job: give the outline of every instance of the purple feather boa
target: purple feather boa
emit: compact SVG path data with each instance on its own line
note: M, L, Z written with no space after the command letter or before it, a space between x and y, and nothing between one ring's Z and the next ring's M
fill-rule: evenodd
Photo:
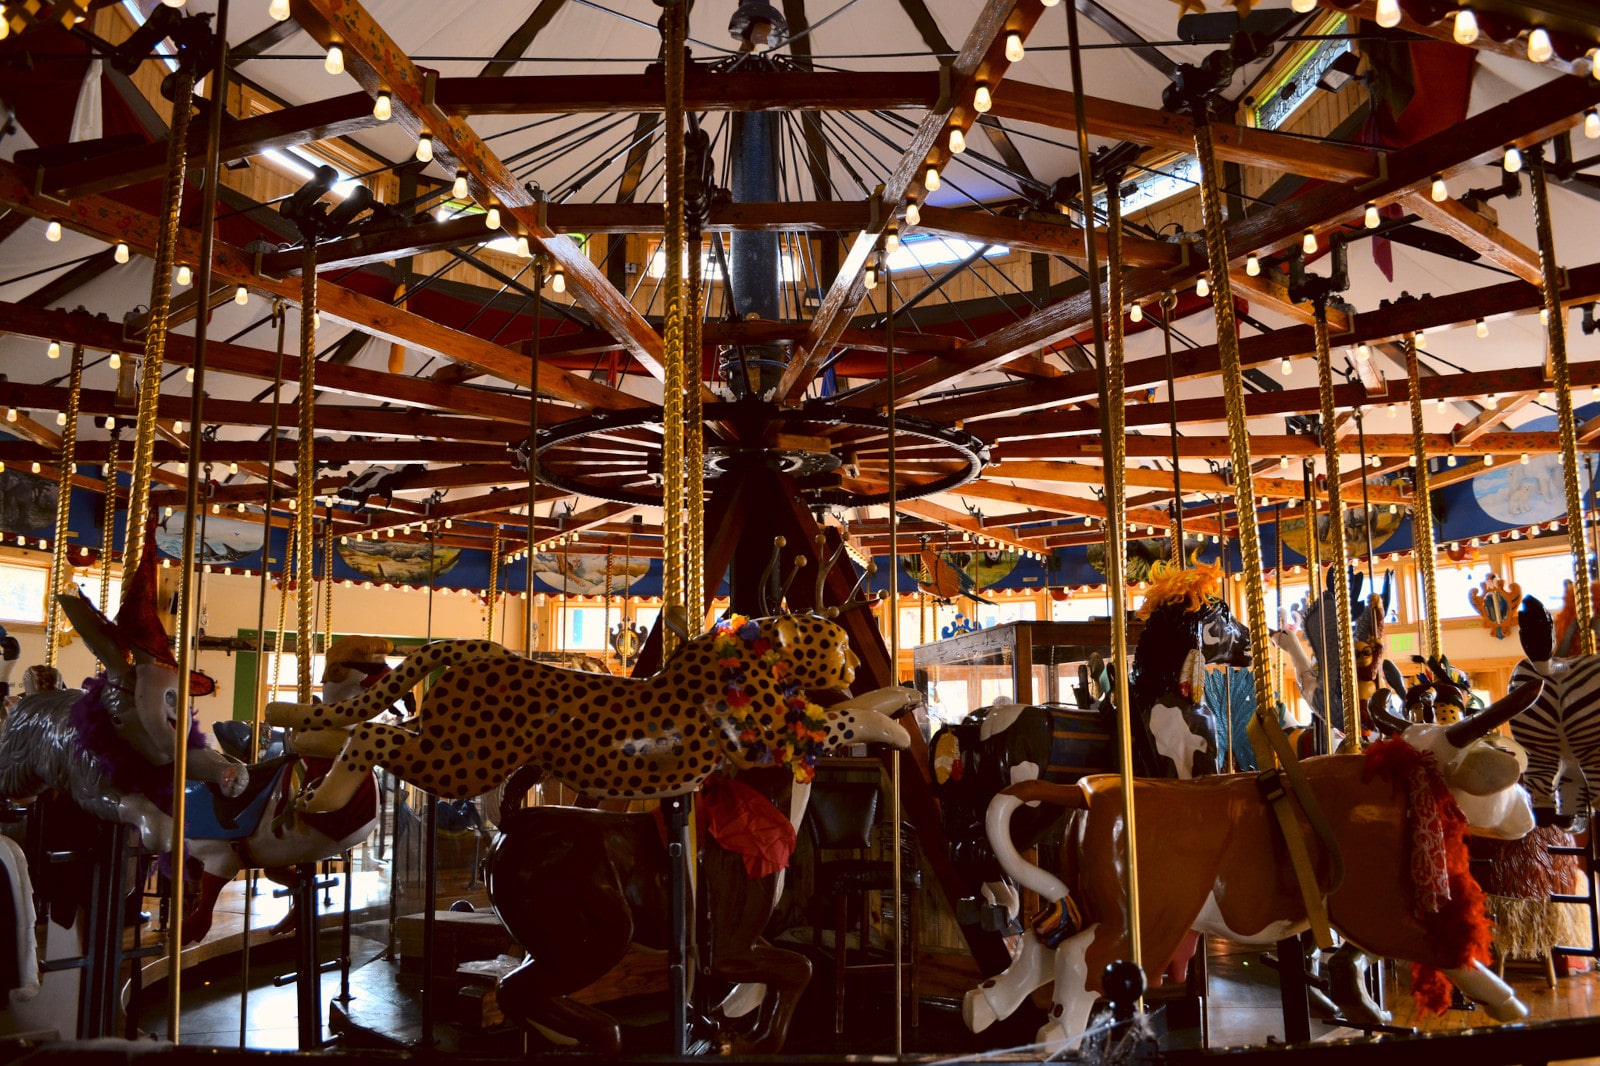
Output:
M72 727L75 752L88 757L94 768L117 793L144 795L166 814L172 811L173 787L171 764L157 765L149 762L118 734L102 702L110 680L107 674L101 673L84 680L81 697L71 707L69 720ZM190 750L204 748L205 743L196 717L191 710L187 743Z

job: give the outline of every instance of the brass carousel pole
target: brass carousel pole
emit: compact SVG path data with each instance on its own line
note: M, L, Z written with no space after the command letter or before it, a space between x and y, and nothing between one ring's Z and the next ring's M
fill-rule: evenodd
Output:
M300 318L300 378L297 399L297 429L295 527L298 552L296 579L296 630L297 702L310 704L312 697L313 634L316 624L314 609L314 525L316 469L315 464L315 383L318 280L315 240L309 233L304 237Z
M74 473L83 361L82 345L73 345L65 419L61 439L57 502L48 595L46 601L45 666L55 668L60 637L62 612L57 598L66 594L70 583L67 578L70 505Z
M1321 602L1324 590L1320 540L1317 530L1320 502L1314 493L1315 460L1308 456L1303 460L1302 467L1304 526L1306 533L1306 557L1308 561L1310 602L1315 605ZM1318 669L1319 683L1332 676L1332 658L1327 642L1328 625L1319 625L1315 652ZM1329 709L1329 696L1324 691L1324 754L1333 754L1336 749L1332 715ZM1309 702L1310 694L1302 694Z
M1578 466L1576 428L1566 336L1565 314L1560 301L1561 270L1556 260L1543 145L1528 149L1529 171L1542 277L1542 291L1548 343L1547 362L1557 406L1570 550L1574 560L1574 598L1581 653L1588 656L1596 653L1592 606L1591 575L1587 562L1581 480Z
M1325 298L1319 296L1314 301L1314 329L1317 354L1321 425L1330 518L1330 540L1333 589L1339 677L1341 683L1346 739L1358 752L1361 748L1360 715L1351 623L1349 570L1345 534L1345 508L1342 488ZM1324 693L1330 724L1332 720L1331 693ZM1324 612L1323 623L1325 629L1330 621Z
M665 188L664 251L666 262L664 318L663 450L662 457L663 533L664 560L663 620L687 612L685 522L685 408L683 273L685 250L684 223L684 160L685 146L683 88L685 70L686 0L661 0L664 10L662 26L665 73ZM667 625L661 625L662 661L677 646L677 636Z
M1401 343L1406 358L1414 466L1413 518L1412 523L1413 545L1422 582L1423 596L1422 631L1425 657L1443 656L1442 623L1436 579L1436 548L1431 506L1429 461L1425 444L1418 358L1414 337L1408 335Z
M1115 662L1114 703L1125 716L1130 706L1128 672L1125 506L1125 388L1123 350L1123 284L1120 270L1121 224L1120 192L1114 174L1106 183L1108 251L1107 308L1102 306L1091 162L1076 4L1066 5L1070 66L1076 118L1080 189L1096 359L1099 369L1102 436L1107 453L1103 468L1106 511L1105 569L1111 606L1111 654ZM1143 967L1139 906L1139 873L1133 781L1134 777L1131 730L1119 730L1119 762L1124 800L1126 881L1129 947L1132 960ZM1218 292L1219 318L1225 294Z
M489 576L486 606L486 639L493 642L495 635L495 622L501 547L501 528L497 520L494 524L489 559Z
M691 636L699 633L704 628L706 611L704 543L704 439L701 386L703 381L701 219L698 208L687 213L688 272L686 309L683 327L683 433L682 440L685 546L685 600Z
M116 491L120 434L120 424L113 424L108 443L108 458L102 470L104 485L102 524L102 539L100 559L100 574L99 609L103 615L109 615L111 573L114 553L114 533L116 506Z
M1177 302L1176 292L1169 289L1163 292L1159 302L1161 307L1165 373L1166 377L1173 477L1172 528L1170 532L1173 564L1181 568L1186 566L1184 543L1183 501L1178 436L1177 407L1173 361L1171 325Z

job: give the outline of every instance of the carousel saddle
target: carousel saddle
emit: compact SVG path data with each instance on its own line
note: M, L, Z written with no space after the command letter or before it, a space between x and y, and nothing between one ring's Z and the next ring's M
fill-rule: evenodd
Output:
M247 838L254 833L285 775L294 761L294 756L283 756L254 764L249 767L249 783L239 796L230 798L224 796L216 786L197 782L190 782L186 789L185 825L187 834L196 839L229 840Z

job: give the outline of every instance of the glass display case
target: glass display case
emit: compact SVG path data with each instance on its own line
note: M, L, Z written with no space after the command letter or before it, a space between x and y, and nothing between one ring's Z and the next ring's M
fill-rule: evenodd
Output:
M1065 622L1019 621L965 633L914 649L913 657L915 683L924 696L930 718L954 723L975 709L1003 700L1026 704L1059 702L1079 705L1080 667L1086 665L1092 655L1108 655L1112 627L1107 619ZM1136 643L1143 623L1129 619L1127 641L1130 648Z

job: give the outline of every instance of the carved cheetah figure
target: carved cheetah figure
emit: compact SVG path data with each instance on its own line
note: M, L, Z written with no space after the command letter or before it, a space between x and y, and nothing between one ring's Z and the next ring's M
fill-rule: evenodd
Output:
M363 694L334 705L274 703L267 706L267 722L299 731L354 727L330 771L302 795L302 807L315 811L339 809L375 765L440 798L471 798L492 789L521 765L533 764L587 796L602 798L652 798L690 793L725 759L740 767L761 761L791 742L804 723L796 722L795 691L844 689L852 682L858 662L840 625L816 614L737 620L743 639L730 640L728 622L686 643L649 679L635 679L568 670L528 659L487 640L453 640L427 644ZM915 694L894 687L833 707L811 733L812 751L868 742L908 743L904 730L887 716L915 701ZM436 670L442 672L426 692L419 715L396 726L369 721Z

